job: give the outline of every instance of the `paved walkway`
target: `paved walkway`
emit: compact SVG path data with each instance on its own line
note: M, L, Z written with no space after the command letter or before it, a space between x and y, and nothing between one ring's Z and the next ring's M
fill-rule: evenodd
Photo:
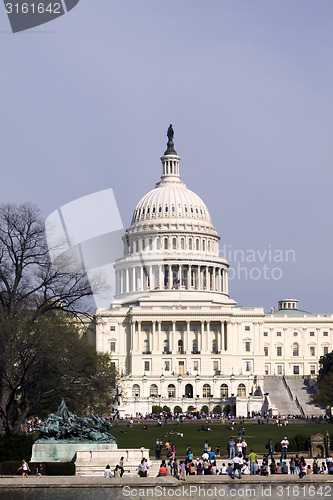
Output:
M12 477L0 477L0 488L31 488L104 488L130 486L134 488L159 486L178 487L185 484L212 485L216 484L223 485L256 484L271 484L275 485L282 484L307 484L309 483L324 484L332 483L332 494L333 490L333 475L308 475L300 479L295 475L271 475L266 477L260 476L243 476L241 480L237 479L233 480L230 477L218 475L214 476L187 476L186 481L179 481L171 476L161 478L153 477L142 478L136 477L128 477L107 479L103 477L53 476L45 476L38 478L32 476L27 479L18 476Z

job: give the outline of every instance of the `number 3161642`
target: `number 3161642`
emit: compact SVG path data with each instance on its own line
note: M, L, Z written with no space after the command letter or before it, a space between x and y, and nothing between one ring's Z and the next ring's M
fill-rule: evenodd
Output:
M47 13L52 14L62 14L61 9L61 4L58 2L46 4L42 3L34 3L30 4L26 3L11 3L9 2L5 4L6 8L7 14L39 14Z

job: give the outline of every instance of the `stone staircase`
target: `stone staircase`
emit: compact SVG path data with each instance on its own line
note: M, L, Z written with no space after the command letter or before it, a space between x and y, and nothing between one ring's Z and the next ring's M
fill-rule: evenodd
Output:
M285 385L281 376L264 376L264 392L269 394L270 401L272 406L276 407L281 414L285 416L289 415L300 415L301 412L292 398Z
M315 387L308 379L304 379L301 377L294 376L285 377L286 381L294 398L298 400L303 410L305 417L321 417L325 416L326 411L318 405L312 402L311 397L316 391Z

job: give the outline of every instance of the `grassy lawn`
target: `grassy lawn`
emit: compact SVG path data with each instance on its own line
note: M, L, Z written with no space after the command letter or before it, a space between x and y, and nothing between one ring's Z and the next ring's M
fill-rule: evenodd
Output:
M156 438L161 439L164 444L168 438L175 446L177 456L184 456L188 444L191 444L194 455L201 456L203 452L203 447L206 439L212 447L213 451L216 451L216 445L220 443L221 455L226 455L226 447L230 436L234 437L235 441L237 441L239 425L234 425L234 431L231 431L226 424L210 424L211 432L197 432L202 424L207 428L206 422L200 421L195 423L178 424L172 423L159 427L155 424L146 424L149 429L145 430L141 429L145 424L136 424L132 427L124 425L114 426L111 432L117 440L118 448L139 448L143 447L151 449L151 456L154 456ZM271 437L274 444L281 441L286 435L289 440L296 435L303 434L307 436L319 433L324 435L326 432L333 433L333 424L310 424L296 424L280 427L270 424L259 425L257 424L244 424L245 432L245 438L248 444L248 450L252 449L256 452L262 453L266 452L265 445ZM180 433L183 433L183 438L175 435L169 434L171 430L175 430ZM165 451L163 455L165 458Z

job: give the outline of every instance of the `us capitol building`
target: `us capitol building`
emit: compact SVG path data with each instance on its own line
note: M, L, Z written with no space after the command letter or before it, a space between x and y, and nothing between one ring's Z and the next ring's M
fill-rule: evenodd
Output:
M116 293L110 308L96 310L95 326L92 335L97 351L110 353L118 371L126 375L119 401L120 415L134 415L151 411L153 405L168 406L172 410L178 405L184 412L191 406L199 410L206 405L211 410L217 406L236 405L236 415L246 415L250 412L266 410L276 414L280 412L307 415L322 411L309 403L311 377L318 373L319 358L332 350L333 315L316 315L299 310L297 299L280 300L278 309L266 315L262 307L238 307L228 294L228 261L219 255L220 237L212 223L207 207L198 195L188 189L180 176L180 158L174 148L173 129L169 126L167 149L161 158L162 166L161 181L139 201L134 211L132 220L123 237L124 255L115 262Z

